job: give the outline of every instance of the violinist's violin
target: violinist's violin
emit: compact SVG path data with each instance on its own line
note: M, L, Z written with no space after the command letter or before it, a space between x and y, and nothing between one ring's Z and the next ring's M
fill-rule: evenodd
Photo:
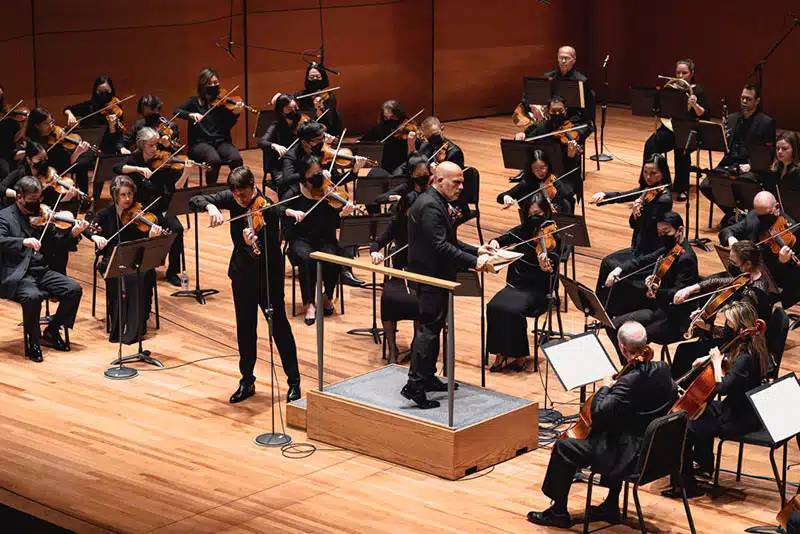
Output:
M787 220L783 215L779 215L776 220L767 231L763 233L759 236L760 244L768 244L769 250L777 256L780 254L781 249L785 246L792 248L796 245L796 237L789 228L791 226ZM789 262L796 267L799 265L797 257L793 252Z
M739 292L740 289L750 282L751 278L750 273L745 273L736 277L728 287L711 296L704 306L700 310L698 314L691 321L686 333L684 335L684 339L690 339L694 334L694 330L698 322L703 321L708 322L719 310L724 305L735 295Z
M178 142L175 138L175 133L171 125L171 123L162 117L159 117L159 121L156 127L156 129L160 136L159 143L158 141L159 146L167 150L173 151L178 149Z
M565 120L562 124L559 129L559 131L554 132L554 136L560 140L565 145L573 141L577 142L580 136L579 135L578 130L571 130L569 129L575 128L575 124L574 124L569 120ZM569 130L571 131L560 131L562 130ZM580 146L578 149L581 150Z
M345 207L350 201L348 192L344 187L336 185L331 179L326 177L319 187L313 187L310 183L306 182L308 194L303 191L303 195L314 200L319 200L324 199L333 208L339 210ZM364 209L356 206L356 210L364 214L366 214Z
M157 216L150 212L143 212L143 208L141 204L136 202L129 208L121 212L120 216L120 220L123 226L128 224L135 218L137 219L132 224L138 228L141 232L149 233L152 227L157 224L158 221ZM168 229L164 228L162 230L162 235L168 235L172 232Z
M418 125L413 121L409 121L396 131L392 136L397 139L408 140L410 133L414 132L416 136L421 131Z
M330 146L328 143L323 144L321 164L324 166L329 165L335 156L335 166L339 169L344 170L352 168L355 163L356 157L350 148L339 148L338 151ZM365 165L374 167L380 165L375 161L367 158Z
M646 281L647 290L649 295L655 296L659 289L664 277L679 256L684 253L684 250L681 243L677 243L666 255L661 256L656 263L652 274Z
M111 99L110 103L100 112L105 116L109 123L113 122L118 129L123 132L128 131L121 118L124 112L120 104L121 100L116 96ZM112 115L115 117L112 119Z
M83 140L78 134L72 133L67 134L66 130L58 126L54 126L47 138L47 143L48 147L52 147L60 143L68 152L73 152ZM100 149L94 145L89 144L89 150L98 154L100 153Z
M555 234L557 227L556 223L552 221L547 221L542 224L536 235L535 245L537 255L546 254L555 249L556 245ZM553 268L552 262L548 256L546 263L543 267L543 270L547 272L552 272Z
M32 227L38 228L42 228L49 223L54 227L60 230L67 231L73 228L77 221L72 213L68 210L53 212L47 205L40 205L40 211L38 215L33 216L29 216L29 221ZM101 228L96 223L90 223L86 231L91 235L101 232Z
M268 207L271 203L267 198L259 193L256 197L255 196L247 209L247 224L249 228L253 229L256 235L263 229L265 223L264 220L264 209ZM261 256L261 251L257 241L258 240L254 240L250 251L253 256Z
M170 168L170 169L182 171L187 164L191 164L197 167L207 170L211 170L211 167L207 164L194 161L185 156L173 155L172 153L165 151L158 151L154 157L147 162L148 168L155 171L160 168Z
M76 188L73 180L69 178L63 177L52 167L48 167L48 172L44 175L39 175L38 179L43 190L51 186L58 194L65 194L74 189L82 200L87 200L88 196L86 193Z
M210 102L210 106L216 106L223 107L235 113L237 104L242 103L244 104L244 109L255 114L259 114L258 110L243 103L243 99L238 96L232 96L226 89L220 88L220 95Z

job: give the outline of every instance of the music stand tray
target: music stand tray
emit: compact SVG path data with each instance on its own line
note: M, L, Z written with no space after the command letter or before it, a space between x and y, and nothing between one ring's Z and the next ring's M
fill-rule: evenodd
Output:
M617 371L605 348L600 341L596 332L586 332L567 339L553 341L542 345L542 349L550 363L559 381L566 391L582 388L612 375Z
M409 178L405 175L398 176L378 177L359 177L355 183L354 201L356 204L371 205L377 204L376 199L378 195L387 193L390 190L397 186L408 182Z
M189 202L192 197L199 195L210 195L228 189L227 184L212 184L214 185L198 186L179 189L174 192L166 213L169 216L176 216L192 212ZM191 290L182 290L171 293L171 296L182 297L192 297L196 299L198 303L202 305L206 304L205 297L219 293L219 290L207 288L201 290L200 283L199 254L199 234L198 213L193 211L194 215L195 259L195 289Z
M98 126L80 127L80 126L71 131L82 138L82 140L92 145L99 146L107 130L107 126Z
M575 247L582 247L591 248L591 245L587 226L585 221L585 217L577 214L561 213L553 213L552 217L558 228L563 228L570 225L575 225L564 231L571 235L569 244Z
M361 142L355 143L343 142L340 148L346 148L351 150L354 155L358 156L362 156L380 163L382 161L384 149L384 144L379 142Z
M770 146L769 146L762 143L750 142L745 144L745 149L747 153L752 172L761 173L768 173L772 172L771 168L772 166L774 149Z
M259 112L254 132L251 136L255 139L259 139L264 135L271 124L276 121L276 115L273 109L261 109Z
M631 86L631 98L632 112L634 116L639 116L665 118L679 117L684 114L687 104L687 97L685 93L672 90L662 90L651 87Z
M506 169L520 170L524 169L530 153L535 150L541 150L549 156L552 168L551 172L559 175L564 173L564 169L563 152L560 144L530 142L511 139L501 139L500 142L504 165Z
M124 162L128 157L128 155L111 155L101 154L95 161L95 165L93 173L92 182L94 185L112 180L116 177L117 173L114 172L113 167L120 163Z
M586 108L586 103L584 85L582 81L568 80L561 79L557 80L541 77L523 77L523 92L528 103L534 105L548 105L552 95L558 95L566 100L568 107L573 108Z
M604 325L610 328L614 328L613 323L596 294L591 289L584 285L563 275L559 275L560 280L567 294L577 308L583 311L585 318L585 330L588 330L588 317L592 317Z
M676 150L682 150L686 143L690 133L694 130L695 134L693 141L689 144L689 152L693 152L696 150L706 150L727 153L728 149L727 141L724 129L721 124L710 121L699 120L693 121L674 119L673 124Z

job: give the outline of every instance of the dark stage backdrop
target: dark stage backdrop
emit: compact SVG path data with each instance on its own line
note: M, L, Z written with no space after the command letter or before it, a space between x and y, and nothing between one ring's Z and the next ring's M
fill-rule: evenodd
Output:
M504 0L492 3L481 0L322 0L326 63L343 73L330 79L343 88L338 98L344 121L351 133L367 130L377 120L381 101L398 99L411 115L422 108L446 120L511 112L518 102L522 75L537 75L554 68L557 46L568 43L578 48L578 68L589 75L596 90L602 94L602 59L611 53L609 101L627 104L629 84L655 84L657 73L671 74L676 58L687 56L698 62L698 81L706 87L718 114L720 96L727 96L732 109L750 70L790 25L785 15L792 8L793 0L773 0L765 11L740 0L720 3L680 0L660 4L655 12L650 3L627 0L552 2L549 7L532 0ZM112 75L119 95L154 93L164 99L168 111L194 92L196 74L204 65L218 68L225 88L241 85L239 92L253 107L262 108L275 92L300 89L306 65L298 53L320 46L319 0L233 0L234 60L214 43L228 32L230 3L210 0L172 0L150 10L137 1L59 2L52 0L5 0L0 26L0 78L10 103L24 98L27 106L38 104L51 109L60 120L62 106L87 98L94 78L101 73ZM797 86L800 31L796 32L765 66L765 105L782 128L800 127L800 106L794 105L795 93L784 88ZM242 119L234 134L238 146L250 145L255 121ZM125 106L131 121L136 118L133 105Z

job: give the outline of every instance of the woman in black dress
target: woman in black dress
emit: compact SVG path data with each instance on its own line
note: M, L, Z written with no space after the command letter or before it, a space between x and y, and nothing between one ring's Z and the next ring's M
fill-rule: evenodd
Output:
M394 207L395 215L387 229L371 243L370 250L373 264L382 264L385 258L382 250L393 242L396 253L391 257L392 267L404 270L408 262L407 248L408 242L408 211L419 195L427 189L430 177L426 158L421 156L409 159L409 166L412 170L407 187L395 193L399 197ZM406 280L394 278L386 278L381 296L381 319L389 352L388 363L403 363L397 360L398 352L396 341L397 323L401 320L414 320L416 330L419 311L416 294L411 292Z
M137 316L138 311L143 337L146 332L146 325L150 311L151 297L155 281L155 271L149 270L141 274L141 284L135 273L122 276L125 295L123 312L124 318L124 326L120 334L119 301L119 278L106 279L106 302L112 323L109 340L113 343L118 342L121 334L123 343L132 344L138 341ZM92 237L102 258L98 263L97 269L99 273L105 273L114 248L120 243L161 235L163 229L157 225L153 225L148 233L143 232L133 223L124 228L121 233L110 239L124 226L119 218L123 211L129 209L135 202L136 184L127 176L117 176L113 181L111 187L111 195L114 202L100 210L93 221L102 228L100 232Z
M273 99L274 109L276 120L270 124L266 131L257 144L262 151L265 184L275 188L280 181L282 173L282 158L289 148L297 139L297 127L301 118L302 114L297 103L291 95L279 92Z
M513 250L525 255L508 266L507 285L496 294L487 305L487 353L496 355L494 363L490 368L491 373L507 368L519 372L524 370L526 358L530 355L527 332L527 317L536 311L546 307L553 275L552 266L558 264L558 254L549 253L538 254L534 242L521 245ZM544 194L537 193L527 202L523 203L523 210L526 215L524 222L490 242L490 246L497 249L518 243L532 238L552 216L552 207ZM556 252L560 241L559 235L555 233ZM515 360L506 365L508 358Z
M519 199L544 186L545 181L552 176L555 181L556 178L551 171L552 167L547 153L538 149L530 152L525 167L522 172L521 179L516 185L507 191L498 194L497 202L506 208L514 205ZM552 198L548 197L554 208L561 213L574 213L575 198L567 193L561 180L552 184L556 192Z
M303 178L303 182L290 186L280 200L287 200L298 195L298 197L286 203L282 225L285 238L289 244L288 255L292 264L298 267L300 288L303 304L306 305L305 324L310 325L314 324L316 318L315 297L317 262L309 257L312 252L319 251L332 254L341 255L336 232L340 225L340 217L351 214L354 210L354 205L349 203L339 211L325 201L318 203L312 197L312 189L320 187L324 179L319 158L313 155L307 155L299 162L298 171ZM328 316L334 314L333 296L341 271L340 265L323 262L322 272L324 291L323 299L324 313Z

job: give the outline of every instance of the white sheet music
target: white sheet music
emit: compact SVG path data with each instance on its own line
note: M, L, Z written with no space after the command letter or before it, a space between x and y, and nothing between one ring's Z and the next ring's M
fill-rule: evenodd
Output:
M779 442L800 433L800 413L796 408L800 403L800 385L793 374L790 378L777 381L770 386L749 396L751 401L764 422L766 428L774 442Z
M591 334L575 337L568 341L550 346L542 347L565 390L569 390L601 380L607 376L613 375L616 370L596 335Z

